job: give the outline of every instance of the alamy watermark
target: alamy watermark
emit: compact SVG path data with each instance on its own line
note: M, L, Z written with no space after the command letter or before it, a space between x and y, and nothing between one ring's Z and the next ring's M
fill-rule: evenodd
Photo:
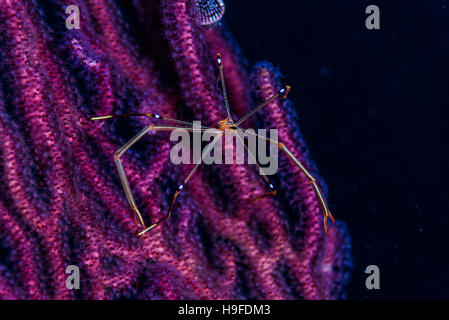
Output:
M247 129L235 128L223 130L213 129L202 129L201 121L195 121L192 128L176 129L171 132L170 141L178 141L172 148L170 154L171 162L176 165L183 164L198 164L202 163L207 164L259 164L259 174L264 175L273 175L277 173L278 169L278 129L272 129L268 130L264 129ZM247 155L245 163L245 154Z
M69 265L68 267L67 265L65 272L68 276L66 279L66 288L69 290L76 290L80 289L80 271L78 266L74 265Z

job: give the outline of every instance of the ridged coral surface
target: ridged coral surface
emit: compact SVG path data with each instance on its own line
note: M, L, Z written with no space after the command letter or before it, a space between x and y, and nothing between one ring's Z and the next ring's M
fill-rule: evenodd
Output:
M242 57L222 25L205 28L196 24L189 1L170 0L162 1L139 0L129 1L87 0L73 2L80 7L80 30L66 28L66 1L20 1L2 0L0 7L0 299L105 299L126 298L149 299L299 299L343 298L343 288L348 276L349 258L349 241L343 224L331 225L325 237L320 206L312 187L303 173L284 155L279 156L279 172L273 180L279 195L251 203L254 196L264 192L266 185L252 165L224 165L204 166L195 174L178 199L171 218L141 238L135 237L138 232L113 162L113 153L148 123L163 123L145 118L116 119L98 122L88 121L90 116L131 112L150 112L188 121L199 119L206 125L215 126L226 114L217 76L216 52L222 55L232 111L236 119L243 116L253 105L266 99L281 88L279 72L268 63L257 64L250 76L241 63ZM148 224L162 217L168 208L173 192L192 167L170 163L170 143L168 133L149 134L124 156L124 166L143 217ZM258 117L245 122L246 126L279 129L279 137L298 159L316 174L299 133L294 110L290 102L275 100L260 111ZM79 290L67 290L65 269L69 265L79 266L81 285Z

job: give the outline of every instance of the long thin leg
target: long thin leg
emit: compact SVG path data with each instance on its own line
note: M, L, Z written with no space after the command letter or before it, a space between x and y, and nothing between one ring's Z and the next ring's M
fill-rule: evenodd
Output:
M138 237L143 235L170 217L176 200L179 195L193 175L197 170L200 165L200 163L199 163L195 165L195 166L190 172L183 182L178 188L175 192L172 199L171 204L166 215L158 221L147 228L138 233ZM209 152L212 148L217 142L219 138L224 134L221 130L215 137L214 139L203 152L202 157Z
M256 107L247 114L237 121L234 126L237 127L247 119L253 115L258 111L264 107L269 103L278 97L282 95L282 99L286 99L291 87L287 85L286 87L281 89L280 91L273 95L268 99L267 100Z
M147 113L126 113L124 114L120 114L108 115L91 117L89 120L103 120L122 117L133 117L140 116L147 117L155 119L158 119L174 123L186 125L190 126L194 126L195 125L191 122L175 119L157 114ZM202 126L200 126L200 128L207 129L211 129L210 127Z
M114 157L114 161L116 165L122 185L125 191L126 196L129 204L133 211L134 216L134 220L137 224L136 216L144 229L146 227L141 214L137 206L132 192L125 172L123 166L121 159L122 155L127 151L137 142L149 131L172 131L178 129L183 129L192 132L204 131L204 129L198 128L171 127L163 126L157 126L151 125L146 127L137 134L124 145L115 152Z
M259 170L259 173L267 184L268 184L271 190L271 191L265 193L259 196L254 199L253 200L254 203L258 201L263 198L270 196L275 196L276 194L276 190L275 190L273 185L268 178L263 172L263 170L260 166L256 158L250 151L244 142L244 141L237 132L237 130L233 130L233 131L236 135L243 145L249 156L252 158Z
M220 80L221 82L222 90L225 104L227 115L227 119L232 122L233 122L230 112L229 104L227 94L224 77L223 67L222 58L220 54L221 53L217 53L217 63L219 67Z
M308 178L309 180L312 184L314 188L316 194L319 199L324 215L324 223L325 231L327 234L327 220L328 216L335 224L335 220L330 211L322 193L318 185L316 180L302 164L290 151L283 143L279 143L278 145L280 149L286 153L288 157L294 161L295 163Z
M304 166L290 151L283 143L258 135L258 134L247 131L247 133L254 135L258 138L277 144L279 149L283 151L300 169L306 176L310 182L313 186L316 195L318 199L321 206L324 217L324 225L325 231L327 234L327 219L330 218L335 224L335 220L330 211L321 190L318 185L316 180L313 176Z
M119 149L118 149L114 155L114 161L116 165L122 185L125 191L128 202L133 211L134 220L137 224L136 216L137 216L142 226L145 227L145 224L141 215L138 209L133 195L125 172L120 158L126 151L138 141L150 130L150 125L142 130L135 136Z

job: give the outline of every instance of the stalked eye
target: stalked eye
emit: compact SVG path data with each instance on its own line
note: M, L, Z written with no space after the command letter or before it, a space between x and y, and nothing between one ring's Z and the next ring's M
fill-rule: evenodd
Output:
M215 23L219 21L223 17L225 10L225 6L223 0L198 0L194 2L193 10L193 14L197 22L202 25L210 25Z

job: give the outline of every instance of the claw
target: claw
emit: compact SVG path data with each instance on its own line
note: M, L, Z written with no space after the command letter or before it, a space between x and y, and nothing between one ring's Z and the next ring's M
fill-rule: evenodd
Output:
M285 89L284 87L281 91L281 93L283 93L282 99L284 100L288 98L287 97L291 89L291 86L287 85L286 84Z
M327 234L327 218L329 217L335 225L335 220L331 213L329 212L331 211L326 210L324 216L323 215L324 224L325 234Z

